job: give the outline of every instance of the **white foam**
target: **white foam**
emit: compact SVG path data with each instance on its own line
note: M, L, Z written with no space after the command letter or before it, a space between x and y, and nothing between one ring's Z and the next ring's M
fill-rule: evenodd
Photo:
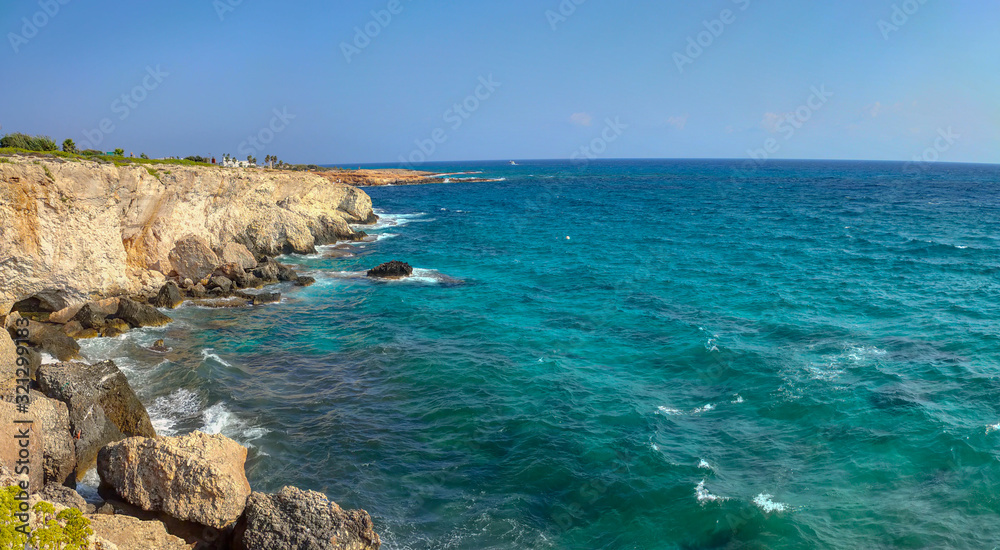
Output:
M96 468L90 468L85 474L81 480L77 482L76 490L78 494L83 497L85 501L92 504L96 504L105 501L99 494L98 489L101 481L97 472Z
M683 415L684 413L680 410L663 406L659 406L657 412L661 414L669 416L678 415Z
M200 431L209 434L222 434L245 444L250 441L261 438L270 431L261 427L251 426L231 412L223 403L219 403L204 410L202 414L202 420L204 424Z
M703 504L709 502L720 501L724 501L728 499L727 497L721 497L710 493L705 486L705 480L702 480L696 487L695 492L698 502Z
M754 498L753 503L766 513L782 512L786 511L788 507L786 504L779 502L774 502L771 494L761 493Z
M173 436L180 434L176 427L179 422L197 417L202 407L202 401L196 393L187 389L181 388L168 395L157 398L147 410L157 435Z
M705 460L704 459L700 459L698 464L698 468L712 470L712 468L710 464Z
M429 214L422 212L407 214L395 214L387 213L375 208L375 212L379 217L378 221L374 224L366 225L355 224L351 226L367 230L377 230L392 227L404 226L410 223L419 222L430 222L435 220L424 218Z
M212 348L202 349L202 355L204 360L213 360L222 365L227 367L231 367L233 366L214 353L214 349Z
M692 414L698 414L711 411L717 407L713 404L710 403L692 410Z
M988 434L994 431L1000 430L1000 423L996 423L998 424L988 425L986 427L986 433Z
M59 362L57 358L43 351L40 354L41 360L41 364L45 365L50 364L54 364Z
M730 402L733 404L740 404L745 402L744 398L737 393L738 394L734 394L735 399Z

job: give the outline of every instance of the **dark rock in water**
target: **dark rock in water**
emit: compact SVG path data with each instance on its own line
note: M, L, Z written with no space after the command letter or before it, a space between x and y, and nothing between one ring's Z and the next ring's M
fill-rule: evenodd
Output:
M275 494L252 493L248 499L244 513L234 531L234 548L241 550L271 550L285 548L316 550L379 550L381 542L368 513L363 510L345 510L318 492L301 490L294 487L285 487Z
M209 284L209 288L217 288L221 289L223 293L229 293L233 285L232 280L224 276L216 276L211 278Z
M238 288L261 288L264 283L262 280L252 273L244 273L233 280Z
M40 389L46 396L66 403L69 409L70 425L73 435L76 439L76 459L79 473L84 472L95 462L98 452L103 446L128 436L155 437L155 432L146 410L128 383L126 378L113 361L106 361L93 365L78 363L62 363L43 365L39 368L38 381Z
M334 259L343 258L354 257L354 248L336 248L326 253L325 257Z
M310 286L316 282L315 278L306 276L300 276L295 281L295 286L305 287Z
M104 326L107 313L91 303L86 304L76 313L72 319L79 322L83 328L99 330Z
M253 270L253 274L258 278L264 281L277 281L281 264L269 257L265 257L260 260L257 267Z
M66 361L78 358L80 348L78 343L72 338L53 326L29 320L27 342L62 361Z
M172 319L160 312L155 308L144 304L140 304L127 298L122 298L119 302L119 307L115 317L125 321L134 328L153 326L160 326L170 323Z
M177 283L169 280L160 290L157 295L152 301L152 305L156 307L174 309L184 301Z
M279 281L287 282L288 281L294 281L298 278L298 274L291 268L287 266L279 264L279 267L277 277Z
M365 241L369 237L368 234L363 231L356 231L348 237L348 240L357 242L360 241Z
M153 351L162 353L170 350L165 345L164 340L158 339L149 349Z
M44 488L38 495L44 500L51 503L56 503L71 508L75 508L83 512L87 512L87 503L83 497L73 489L65 486L53 484L47 484Z
M120 319L110 319L100 333L104 337L116 337L129 331L131 327L128 323Z
M396 260L382 264L368 271L366 276L377 278L402 278L412 275L413 269L409 264Z
M219 309L226 308L237 308L249 305L248 299L242 297L237 296L233 297L212 299L201 299L196 301L195 305L202 307L215 308Z
M256 294L252 295L251 300L251 304L255 305L280 302L281 294L277 292L263 292Z

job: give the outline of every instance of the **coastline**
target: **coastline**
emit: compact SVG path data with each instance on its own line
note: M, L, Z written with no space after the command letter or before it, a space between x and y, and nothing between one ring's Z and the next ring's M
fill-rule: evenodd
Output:
M280 301L279 283L305 287L316 281L273 259L286 253L313 254L319 247L366 240L366 234L353 228L374 224L378 220L364 191L303 172L175 166L146 168L17 156L0 164L0 180L6 184L0 214L5 233L0 273L8 283L0 287L1 320L30 361L31 415L42 425L30 475L23 476L9 456L0 456L0 475L5 485L18 484L37 502L59 492L55 505L75 507L98 529L91 547L98 548L117 537L119 542L150 528L166 541L159 548L182 542L200 548L259 548L276 519L262 512L281 500L280 509L319 517L330 530L347 528L359 548L379 548L380 540L366 511L344 511L321 495L292 488L270 495L251 493L244 469L248 449L221 434L204 440L198 431L180 436L161 423L158 428L172 435L157 434L147 413L154 403L140 403L121 369L105 357L88 357L90 364L81 363L79 342L99 338L124 338L129 331L172 323L169 313L176 307L253 308ZM211 469L221 466L239 489L226 489L207 505L214 513L193 512L179 502L199 498L212 477L184 476L187 487L160 487L160 497L143 496L148 484L123 481L149 470L170 467L167 457L178 452L195 453L186 460ZM3 354L3 403L17 403L14 381L15 354ZM122 445L152 449L136 464L135 450L118 456ZM289 520L282 537L298 540L304 537ZM36 412L38 402L56 410L55 415ZM32 509L29 523L37 525L43 516ZM131 401L107 400L110 395L131 395ZM100 513L121 519L109 526ZM168 347L158 341L150 349L156 353ZM91 417L94 410L104 411L100 419ZM142 524L123 528L132 519Z

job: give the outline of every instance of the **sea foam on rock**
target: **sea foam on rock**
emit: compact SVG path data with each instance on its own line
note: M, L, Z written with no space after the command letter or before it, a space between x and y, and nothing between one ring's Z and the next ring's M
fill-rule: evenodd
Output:
M153 438L133 437L108 445L101 450L98 459L98 473L102 481L126 501L147 511L159 511L175 518L221 529L235 522L241 515L251 490L244 469L248 449L221 434L211 435L195 432L186 436Z

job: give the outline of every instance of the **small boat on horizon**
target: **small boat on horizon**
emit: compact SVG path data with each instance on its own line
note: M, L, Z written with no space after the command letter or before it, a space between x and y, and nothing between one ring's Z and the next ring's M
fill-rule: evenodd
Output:
M517 166L517 163L515 161L511 160L510 162L509 160L509 164L513 166Z

